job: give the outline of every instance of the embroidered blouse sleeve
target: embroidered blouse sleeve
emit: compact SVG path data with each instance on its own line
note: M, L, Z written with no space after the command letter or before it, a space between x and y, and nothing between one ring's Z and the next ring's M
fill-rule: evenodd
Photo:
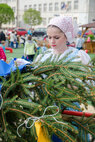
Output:
M87 65L91 59L89 55L84 51L83 50L79 50L78 55L81 59L82 63L85 65Z

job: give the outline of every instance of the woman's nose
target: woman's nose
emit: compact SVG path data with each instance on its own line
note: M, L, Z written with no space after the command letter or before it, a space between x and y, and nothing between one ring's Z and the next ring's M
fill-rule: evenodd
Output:
M55 39L53 38L51 38L51 43L55 43Z

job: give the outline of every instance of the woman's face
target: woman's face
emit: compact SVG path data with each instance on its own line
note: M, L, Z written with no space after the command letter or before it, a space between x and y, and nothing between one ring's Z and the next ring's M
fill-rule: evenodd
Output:
M67 39L63 32L59 29L60 28L49 26L51 27L48 27L47 31L48 39L50 46L55 50L60 53L65 51L67 48L66 43Z

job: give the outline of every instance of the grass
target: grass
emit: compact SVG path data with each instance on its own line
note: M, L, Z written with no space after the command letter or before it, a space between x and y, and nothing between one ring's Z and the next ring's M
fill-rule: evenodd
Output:
M95 53L89 53L89 55L91 58L91 59L95 58Z
M21 58L24 54L24 48L23 47L19 47L21 48L13 49L13 53L10 53L7 49L6 52L7 60L9 60L9 61L13 58ZM89 55L91 58L91 59L95 57L95 53L91 54L93 53L89 53Z
M9 61L13 58L21 58L24 54L24 48L23 47L19 47L21 48L13 49L13 53L10 53L9 50L6 50L7 61L8 59Z

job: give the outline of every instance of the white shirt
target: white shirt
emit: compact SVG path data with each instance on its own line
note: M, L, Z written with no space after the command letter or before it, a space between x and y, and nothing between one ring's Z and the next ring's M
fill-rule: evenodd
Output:
M61 60L65 55L66 57L66 54L68 54L67 58L62 62L64 62L70 59L73 61L78 62L83 62L81 63L85 65L88 64L90 60L91 60L89 56L85 51L76 49L77 48L69 47L68 48L63 54L61 54L59 58L58 57L57 59L58 55L56 55L53 53L53 49L49 49L45 52L44 56L40 55L38 55L35 61L43 62L49 58L51 57L51 62L52 60L56 61L59 60L57 61ZM74 57L77 57L75 59L71 59Z
M13 42L14 42L14 41L16 38L14 33L11 33L10 36L10 41Z

